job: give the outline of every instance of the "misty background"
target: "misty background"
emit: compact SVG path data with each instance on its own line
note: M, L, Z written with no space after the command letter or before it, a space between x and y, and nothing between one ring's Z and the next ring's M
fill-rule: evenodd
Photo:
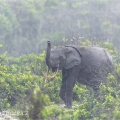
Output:
M42 52L42 51L46 49L46 41L49 40L51 41L53 45L58 45L69 44L72 42L75 44L79 43L79 41L83 41L90 40L94 46L101 41L112 42L116 48L120 51L120 1L118 0L0 0L0 44L3 45L1 49L0 53L7 51L9 55L18 57L23 54L27 54L32 53L38 54Z

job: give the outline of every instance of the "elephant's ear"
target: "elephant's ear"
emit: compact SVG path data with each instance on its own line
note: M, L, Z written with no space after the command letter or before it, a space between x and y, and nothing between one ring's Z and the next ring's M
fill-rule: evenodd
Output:
M77 50L71 47L67 47L69 50L70 51L67 55L65 66L64 68L67 69L69 69L75 66L75 65L79 65L81 62L81 57Z

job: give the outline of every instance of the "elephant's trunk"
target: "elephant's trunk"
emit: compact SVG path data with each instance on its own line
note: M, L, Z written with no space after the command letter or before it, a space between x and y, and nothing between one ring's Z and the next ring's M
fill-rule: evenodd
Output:
M51 45L50 41L47 41L47 45L46 58L46 63L48 67L49 69L50 67L50 57Z

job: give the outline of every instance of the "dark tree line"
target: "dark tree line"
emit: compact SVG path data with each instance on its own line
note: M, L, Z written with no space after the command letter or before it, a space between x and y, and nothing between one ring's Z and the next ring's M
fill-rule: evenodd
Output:
M116 47L116 48L120 50L120 40L119 42L120 34L120 13L119 8L120 4L119 0L77 0L40 0L19 0L21 1L15 0L0 0L0 43L3 44L2 50L1 52L7 51L10 55L14 56L18 56L22 54L36 53L40 53L42 51L46 48L46 41L51 40L55 44L60 44L64 41L67 41L67 43L70 43L71 39L75 38L74 41L83 40L90 40L94 44L100 41L112 42Z

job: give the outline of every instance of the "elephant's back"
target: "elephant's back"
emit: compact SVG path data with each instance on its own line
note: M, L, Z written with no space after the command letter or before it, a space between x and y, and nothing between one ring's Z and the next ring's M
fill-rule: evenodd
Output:
M102 65L106 65L108 59L105 54L104 49L99 47L83 47L79 48L79 50L82 56L81 61L81 65L82 63L83 67L91 67L89 66L93 67L91 69L93 68L94 70L94 67L98 67L97 68L101 66Z
M109 68L110 70L109 66L108 59L103 48L97 47L81 47L77 48L82 56L81 61L80 72L78 77L80 82L84 82L82 81L86 82L82 84L87 84L86 81L96 80L99 79L104 80L109 72Z
M76 49L79 53L81 58L80 70L80 74L79 75L83 76L83 80L85 76L99 77L103 77L107 76L107 74L113 70L113 66L114 66L112 61L112 57L110 55L105 49L100 47L84 46L70 46Z

